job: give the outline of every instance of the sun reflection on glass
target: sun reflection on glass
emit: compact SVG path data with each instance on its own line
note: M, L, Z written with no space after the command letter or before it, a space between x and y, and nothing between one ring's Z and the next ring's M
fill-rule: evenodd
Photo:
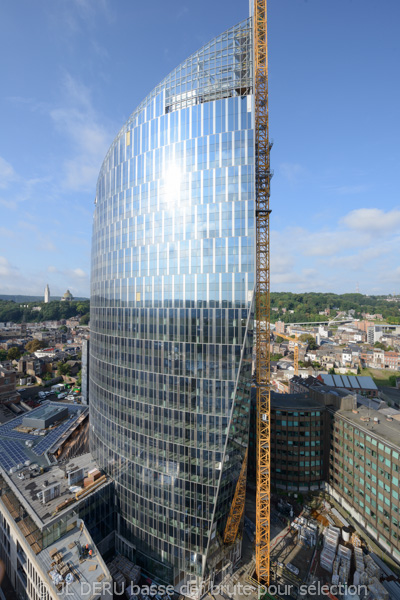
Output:
M172 206L179 205L181 200L180 195L180 188L182 176L182 172L178 165L174 164L170 164L166 169L164 175L164 191L166 202Z

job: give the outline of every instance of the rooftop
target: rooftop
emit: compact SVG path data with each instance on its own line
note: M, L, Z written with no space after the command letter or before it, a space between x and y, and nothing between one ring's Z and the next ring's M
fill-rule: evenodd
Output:
M329 386L343 388L350 388L356 390L376 390L378 389L371 377L367 376L356 376L338 375L322 374L321 376L325 384Z
M357 405L357 413L350 410L340 410L336 412L341 415L365 431L370 431L373 435L381 437L383 441L399 447L400 433L400 411L388 407L385 403L381 403L381 407L376 410L365 405Z
M295 408L298 409L312 409L310 410L318 409L320 410L324 408L321 403L309 397L310 396L306 393L279 394L271 391L271 407L274 409L280 408L281 409Z
M14 418L0 425L0 467L6 472L14 471L32 463L37 463L42 466L48 465L50 461L47 457L47 453L55 452L61 444L86 417L88 413L88 408L84 406L58 402L48 402L41 406ZM63 417L45 429L23 426L23 421L28 416L34 418L41 418L55 411L60 411L68 408L68 418Z
M21 479L17 473L8 475L8 481L13 492L35 522L39 528L56 520L65 512L69 511L90 493L109 483L103 475L94 485L86 488L82 488L83 478L88 476L88 472L98 467L90 452L60 464L56 464L47 468L41 474L31 477L29 468L22 470L25 478ZM82 478L71 486L67 473L81 470L82 468ZM39 498L37 494L47 489L47 501L43 504L43 499ZM50 497L55 493L50 491L55 485L57 489L57 496Z
M60 577L64 577L60 587L60 595L76 600L80 600L85 596L89 599L93 596L87 592L93 588L93 584L97 584L111 580L109 572L100 554L97 549L85 527L81 528L77 519L77 525L53 545L43 550L37 555L37 559L43 570L47 575L49 588L53 590L56 588L56 582ZM80 557L79 546L85 547L87 543L93 554L84 558ZM71 580L69 584L65 582Z

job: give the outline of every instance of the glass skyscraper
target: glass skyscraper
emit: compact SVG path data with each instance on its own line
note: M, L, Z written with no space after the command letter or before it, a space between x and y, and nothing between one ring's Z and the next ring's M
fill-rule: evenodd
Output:
M106 156L98 178L92 245L90 376L91 450L101 465L115 480L117 515L117 547L138 563L149 576L179 588L190 580L202 584L217 580L240 554L240 537L233 547L224 547L223 534L248 441L250 402L253 308L255 277L255 200L252 19L247 19L211 41L175 69L140 104L117 135Z

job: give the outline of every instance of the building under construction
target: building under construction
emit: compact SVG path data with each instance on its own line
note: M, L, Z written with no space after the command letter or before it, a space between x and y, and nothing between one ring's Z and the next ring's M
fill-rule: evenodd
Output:
M241 556L241 536L246 485L253 345L257 344L258 454L256 576L263 584L269 580L270 440L269 351L270 260L269 239L270 146L268 124L267 0L250 2L250 16L209 42L173 70L135 109L110 146L98 176L93 227L91 295L90 388L90 449L102 469L114 480L117 510L116 548L152 578L171 584L184 595L189 582L199 595L230 572Z

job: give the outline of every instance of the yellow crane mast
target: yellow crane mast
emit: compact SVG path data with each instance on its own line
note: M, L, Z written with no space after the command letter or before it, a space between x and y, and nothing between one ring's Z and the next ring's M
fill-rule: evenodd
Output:
M257 486L256 509L256 576L260 584L269 585L270 569L270 211L270 155L268 103L268 60L267 37L267 0L254 0L254 73L255 89L254 93L255 109L255 136L256 214L256 272L255 311L257 402Z
M260 584L269 585L270 569L270 334L270 209L269 205L271 172L270 167L270 152L268 112L268 63L267 40L267 0L254 0L254 82L255 121L256 229L256 279L255 302L256 321L255 326L256 348L257 410L257 487L256 510L256 576ZM224 542L229 545L235 541L244 510L247 466L247 452L246 452L224 534Z
M245 506L246 488L247 469L248 453L248 449L246 451L238 481L236 486L234 498L231 507L224 533L224 543L228 545L235 542L244 511Z
M297 335L293 338L281 333L277 333L276 336L290 341L294 343L295 344L294 349L294 371L295 375L299 375L299 346L307 346L307 344L303 342L299 341Z

